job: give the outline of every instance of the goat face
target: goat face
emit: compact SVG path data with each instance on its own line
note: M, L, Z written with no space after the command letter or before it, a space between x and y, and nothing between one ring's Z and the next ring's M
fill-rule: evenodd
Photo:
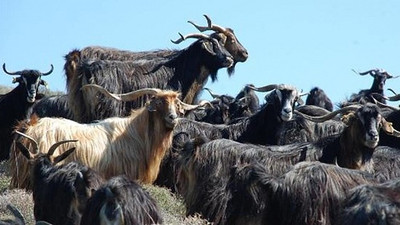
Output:
M39 85L44 82L41 79L41 75L39 71L31 70L24 70L22 74L19 80L18 78L17 81L25 87L27 97L27 101L30 103L32 103L35 101L39 86Z
M244 46L240 43L235 35L233 30L229 28L225 28L227 32L223 33L215 33L210 37L220 36L224 41L224 46L227 50L233 57L235 62L244 62L246 61L248 57L248 53Z
M379 108L375 105L371 104L367 104L366 106L362 107L356 111L356 115L360 130L359 137L362 141L365 146L369 148L374 148L378 145L379 139L379 130L382 126L382 119Z
M17 82L25 88L27 98L27 102L32 103L35 101L37 92L38 92L39 85L47 85L45 81L41 80L41 76L45 76L50 74L53 70L53 65L51 65L51 70L45 73L43 73L37 70L24 70L16 72L9 72L6 70L5 63L3 65L3 71L8 74L11 75L20 75L20 77L18 77L14 78L13 83L17 83Z
M220 44L218 40L214 38L209 38L211 39L204 39L200 40L202 50L204 50L203 53L209 56L204 56L204 59L207 59L206 62L212 69L212 70L216 70L223 67L230 67L234 64L234 60L231 54ZM217 78L213 78L214 81Z
M281 87L283 88L278 88L274 91L276 94L276 108L278 112L278 117L280 118L284 121L288 121L292 119L293 113L294 108L299 96L298 92L296 88L286 87Z
M177 110L179 103L178 94L175 92L167 92L165 93L159 94L153 97L147 107L147 109L151 112L158 112L164 120L165 122L165 126L169 129L173 129L177 123L178 119L178 115Z

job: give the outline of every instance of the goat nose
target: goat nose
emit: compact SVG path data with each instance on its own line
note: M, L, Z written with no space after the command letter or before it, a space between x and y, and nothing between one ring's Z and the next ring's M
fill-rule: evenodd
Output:
M291 109L289 108L284 108L283 111L288 114L291 113Z
M177 118L177 115L175 114L169 114L168 118L169 116L169 119L173 120Z

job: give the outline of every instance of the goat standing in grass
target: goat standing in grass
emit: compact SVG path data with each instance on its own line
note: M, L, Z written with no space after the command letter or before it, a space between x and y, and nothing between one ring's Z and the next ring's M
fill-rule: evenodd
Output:
M153 96L146 106L132 112L130 116L125 118L109 118L92 124L80 124L74 121L58 118L46 118L38 119L33 118L27 123L21 123L17 130L22 131L39 142L39 151L46 154L50 144L62 140L75 139L80 141L76 144L76 151L64 162L77 161L97 171L106 178L118 175L125 174L128 178L146 183L152 183L158 175L160 163L165 153L171 147L173 129L176 125L179 112L186 109L192 109L197 107L185 104L179 100L177 91L164 91L157 89L143 89L125 94L115 95L96 85L87 85L87 89L92 88L118 100L129 101L148 94ZM29 173L25 157L15 152L11 159L11 170L12 175L11 186L16 187L25 187ZM59 154L65 152L70 146L64 145L57 150Z

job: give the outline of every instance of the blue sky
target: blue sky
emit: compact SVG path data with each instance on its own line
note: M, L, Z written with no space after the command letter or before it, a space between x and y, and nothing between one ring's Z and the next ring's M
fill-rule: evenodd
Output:
M373 78L357 76L351 69L365 71L374 68L383 68L393 75L400 75L400 31L399 27L400 15L400 1L396 0L340 0L330 1L322 0L242 1L165 1L157 0L136 2L131 0L98 1L54 1L0 0L0 64L6 63L8 70L13 71L29 68L47 71L52 63L55 68L52 74L44 78L53 90L65 91L65 81L63 68L65 55L73 49L94 45L105 46L134 51L140 51L160 49L183 49L194 41L189 40L178 45L172 44L169 40L178 38L178 32L185 34L197 31L186 21L191 20L199 24L205 24L204 14L208 14L216 24L234 29L237 37L250 53L247 62L238 64L234 76L228 77L225 69L219 71L218 81L214 83L208 82L206 86L218 93L236 95L244 85L250 83L259 86L275 83L291 84L306 92L315 86L322 87L334 102L339 102L353 93L371 86ZM386 86L400 92L400 78L387 81ZM1 72L0 84L13 86L11 82L12 78Z

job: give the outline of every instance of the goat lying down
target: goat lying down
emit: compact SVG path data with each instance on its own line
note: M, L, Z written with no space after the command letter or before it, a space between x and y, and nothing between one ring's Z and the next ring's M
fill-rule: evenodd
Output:
M129 101L144 95L152 95L153 97L146 106L132 112L130 116L125 118L109 118L92 124L80 124L74 121L58 118L44 118L38 119L33 117L29 122L22 122L16 129L35 139L38 143L40 152L46 153L52 143L62 140L76 139L80 141L75 145L76 149L65 162L76 161L97 171L106 178L118 175L124 174L130 179L146 183L151 183L156 179L161 161L166 151L170 147L172 139L172 131L177 122L178 114L186 110L198 107L186 104L179 100L177 91L164 91L157 89L143 89L125 94L113 95L98 85L87 85L85 89L95 89L113 98L123 101ZM11 167L12 174L11 187L18 187L23 188L28 186L29 171L27 167L27 160L18 152L17 148L12 148ZM56 154L61 154L70 148L70 144L66 144L57 149Z

